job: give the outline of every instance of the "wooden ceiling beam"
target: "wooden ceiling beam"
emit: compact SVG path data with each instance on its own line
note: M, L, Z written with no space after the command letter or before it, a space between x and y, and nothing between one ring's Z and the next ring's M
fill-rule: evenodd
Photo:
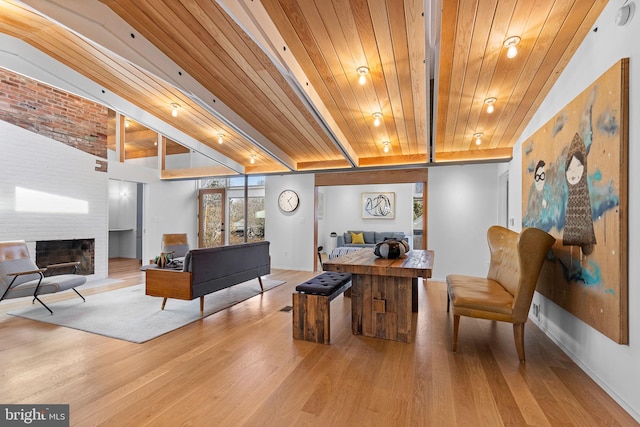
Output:
M415 183L428 181L428 167L421 168L392 169L388 170L365 171L335 172L319 173L315 175L315 186L357 185L374 184L403 183Z
M508 148L501 148L478 150L472 150L453 152L443 152L437 153L435 161L438 163L453 162L466 162L489 161L506 161L512 158L513 149L510 147Z

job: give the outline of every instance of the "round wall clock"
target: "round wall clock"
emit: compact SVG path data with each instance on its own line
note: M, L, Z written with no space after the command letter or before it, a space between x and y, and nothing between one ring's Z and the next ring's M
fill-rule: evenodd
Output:
M285 190L280 193L278 200L278 204L281 210L285 212L291 212L298 208L299 202L299 196L295 191L291 190Z

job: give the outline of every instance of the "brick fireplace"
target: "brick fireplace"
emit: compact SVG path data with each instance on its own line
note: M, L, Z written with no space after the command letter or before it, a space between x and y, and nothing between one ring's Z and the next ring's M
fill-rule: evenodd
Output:
M74 261L80 261L78 268L77 273L83 275L89 275L94 274L95 260L95 239L75 239L71 240L49 240L36 242L36 263L41 269L48 265ZM59 273L64 273L71 272L72 269L64 270L60 269Z

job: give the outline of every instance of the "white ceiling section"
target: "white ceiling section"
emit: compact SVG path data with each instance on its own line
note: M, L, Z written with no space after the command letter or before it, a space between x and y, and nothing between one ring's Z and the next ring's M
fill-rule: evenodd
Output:
M222 167L202 170L202 175L254 174L426 166L438 164L510 160L514 143L605 5L607 0L451 0L196 0L185 2L170 0L137 1L129 0L0 0L0 31L27 43L125 101L117 111L218 162ZM507 59L505 39L519 36L517 57ZM140 110L176 131L170 137L159 126L144 123ZM368 67L364 85L359 85L357 67ZM142 146L127 140L126 150L143 154ZM496 98L494 113L486 112L486 98ZM181 105L179 116L171 117L171 102ZM382 113L380 126L373 126L373 114ZM218 133L224 133L224 144L218 144ZM482 133L479 146L473 135Z

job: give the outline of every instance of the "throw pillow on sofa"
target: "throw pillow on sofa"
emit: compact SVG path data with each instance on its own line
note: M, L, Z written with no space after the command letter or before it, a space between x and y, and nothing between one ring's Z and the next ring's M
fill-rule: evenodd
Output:
M363 244L365 243L364 238L364 236L362 232L360 233L355 233L351 232L351 239L353 244Z

